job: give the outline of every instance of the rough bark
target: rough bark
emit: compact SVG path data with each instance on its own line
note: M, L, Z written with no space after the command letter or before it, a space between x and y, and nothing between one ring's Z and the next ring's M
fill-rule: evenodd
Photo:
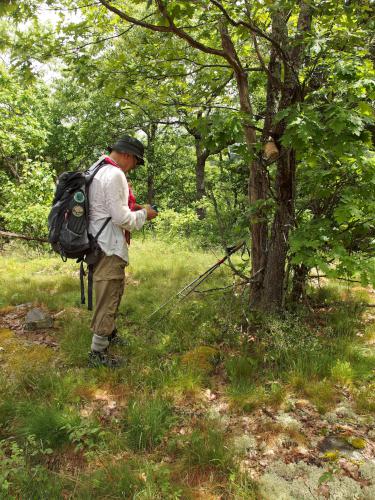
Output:
M262 295L260 306L261 310L274 311L280 309L283 303L285 268L288 249L289 231L294 219L294 204L295 172L296 164L295 155L293 150L284 150L278 162L275 189L277 200L277 206L272 226L267 259L267 263L264 275Z
M243 130L247 146L251 155L255 157L254 147L257 140L255 128L251 124L253 120L253 113L250 96L248 77L239 60L236 51L225 23L221 23L220 30L223 50L227 56L227 60L232 63L234 74L236 79L241 111L245 117L243 121ZM250 220L251 242L251 252L252 274L256 274L258 278L251 283L251 303L258 303L261 298L261 284L262 276L261 271L264 267L267 242L267 223L261 208L255 210ZM253 206L259 204L267 198L267 178L266 173L260 161L255 158L251 163L249 167L249 182L248 191L250 204Z
M147 153L146 155L148 160L147 165L147 204L154 205L155 189L155 178L154 174L155 152L154 150L155 146L155 141L157 130L157 124L152 122L145 132L146 132L148 140L147 147Z
M281 148L280 156L277 162L277 169L275 183L275 191L276 207L270 235L260 301L257 306L261 309L268 312L277 311L282 308L285 288L285 273L286 263L289 246L289 233L294 223L295 176L296 166L296 157L293 149ZM285 109L303 98L301 87L298 76L302 62L303 52L303 34L311 28L311 7L303 2L301 5L297 28L297 34L292 44L285 31L279 33L282 47L289 52L289 63L284 65L284 80L280 100L279 110ZM286 129L286 123L282 119L275 128L275 136L281 138Z
M292 289L290 297L292 303L297 303L304 297L305 293L307 280L309 269L306 265L302 264L293 266L293 272Z
M209 155L207 149L203 148L201 139L199 135L195 137L196 162L195 166L196 182L196 199L198 203L202 200L205 195L206 191L205 186L205 167L206 161ZM196 210L197 215L200 220L204 219L206 214L204 207L198 206Z

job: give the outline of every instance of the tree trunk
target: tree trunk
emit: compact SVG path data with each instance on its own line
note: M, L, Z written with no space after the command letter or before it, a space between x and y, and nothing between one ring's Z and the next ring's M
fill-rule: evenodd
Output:
M209 155L207 150L202 147L201 142L201 138L196 135L195 138L196 162L195 166L196 182L196 199L198 203L203 199L206 193L205 188L205 167L206 161ZM205 208L199 205L196 209L197 216L201 220L205 218L206 214Z
M296 170L296 159L294 149L281 149L277 165L275 184L275 194L276 208L269 238L268 248L265 257L265 266L261 292L257 295L258 301L254 305L261 310L268 312L276 312L282 309L284 300L285 282L285 272L287 256L289 248L289 232L294 223L295 174ZM284 110L296 102L303 100L302 89L298 77L303 55L303 35L311 28L311 6L302 1L297 26L297 34L292 43L285 28L280 21L286 13L278 13L273 18L274 35L280 43L279 44L288 55L288 63L284 63L284 80L280 89L280 98L278 111ZM272 69L271 64L276 62L282 56L274 51L274 61L271 52L271 57L268 70L268 89L267 112L274 113L274 105L277 100L274 87L280 79L277 63ZM280 120L274 130L274 135L281 139L285 131L286 125L285 120Z
M252 239L252 273L253 275L263 268L263 272L258 274L258 278L251 286L250 301L251 307L260 308L267 310L268 306L263 297L264 292L263 287L263 283L267 261L269 240L267 217L264 212L262 224L256 221L262 218L260 209L254 219L250 219L250 227ZM266 111L262 136L261 140L263 144L268 141L274 118L278 110L278 101L280 93L280 84L281 66L278 53L274 46L271 49L268 67L267 92L266 103ZM252 166L249 181L249 195L250 203L253 204L271 196L268 185L267 171L267 167L262 164L261 157ZM279 11L274 11L272 18L272 35L274 40L279 42L285 31L286 22L284 22L286 14ZM256 38L253 43L257 46ZM270 235L272 240L273 234Z
M155 204L154 203L154 196L155 192L154 187L154 176L152 168L149 167L147 173L147 203L151 205Z
M283 303L285 272L285 267L288 249L289 232L294 220L294 206L295 172L296 164L295 155L293 150L283 151L278 163L278 167L276 179L276 188L277 206L272 226L268 252L267 257L267 263L264 275L262 295L260 305L261 310L276 311L281 309Z
M297 303L303 298L305 294L307 277L309 272L309 268L306 265L302 264L293 266L293 273L292 290L290 296L292 303Z
M256 275L256 279L251 283L250 294L250 305L257 308L262 299L262 283L267 254L268 238L267 224L266 215L263 208L257 207L254 211L250 218L251 248L251 262L252 266L251 271L252 275ZM251 165L249 179L249 199L250 203L253 207L267 199L267 182L263 166L259 160L254 160Z
M250 205L253 205L254 211L250 219L251 245L251 254L252 274L258 277L251 283L250 300L252 304L258 304L261 299L262 270L265 264L265 257L267 249L267 223L262 208L258 206L261 202L267 198L267 175L260 160L255 157L255 145L257 141L256 132L254 128L251 124L253 120L253 112L250 97L248 77L239 60L232 41L225 23L222 23L220 29L223 49L234 71L239 97L241 111L244 117L243 122L243 129L246 142L250 155L254 158L249 167L249 177L248 192Z
M147 204L154 205L155 187L154 169L155 159L155 141L157 130L157 123L151 123L147 130L145 130L148 138L147 149L147 197Z

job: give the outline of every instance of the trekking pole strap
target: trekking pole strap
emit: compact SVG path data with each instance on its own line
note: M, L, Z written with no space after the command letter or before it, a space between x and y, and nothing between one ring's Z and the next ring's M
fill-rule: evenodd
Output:
M85 304L85 290L84 281L85 273L84 268L83 261L81 261L80 266L80 279L81 297L81 304Z
M91 264L89 265L88 266L88 310L92 311L93 307L93 267L95 267Z

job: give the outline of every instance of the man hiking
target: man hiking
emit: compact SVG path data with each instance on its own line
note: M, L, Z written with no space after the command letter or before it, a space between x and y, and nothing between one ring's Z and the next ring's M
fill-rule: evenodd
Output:
M115 367L121 365L121 359L111 356L108 351L110 345L123 343L122 339L118 337L115 322L116 317L124 289L124 270L129 261L128 254L128 247L125 236L126 231L140 230L146 221L156 217L158 212L147 205L133 212L129 206L129 187L125 174L139 165L144 165L144 146L140 141L129 136L124 136L115 143L109 150L109 155L104 157L105 164L96 174L89 189L89 232L94 235L100 234L97 240L102 252L100 259L94 266L93 282L96 301L91 324L91 329L93 333L89 362L90 366L100 366ZM104 224L110 218L109 223Z

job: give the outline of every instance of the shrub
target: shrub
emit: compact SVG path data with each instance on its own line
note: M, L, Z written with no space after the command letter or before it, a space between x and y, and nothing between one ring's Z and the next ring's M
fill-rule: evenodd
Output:
M18 183L14 183L9 180L4 187L3 192L5 199L4 207L0 212L0 216L5 222L7 229L11 231L25 233L41 237L45 236L47 232L47 225L46 223L52 200L55 186L54 177L54 173L49 164L35 161L27 160L25 169Z
M172 209L162 209L154 223L154 225L159 234L163 234L169 237L187 236L198 233L201 223L198 218L195 210L191 208L187 208L181 212L177 212Z
M56 500L62 497L63 484L61 479L52 474L44 467L36 462L42 456L50 454L52 450L44 448L40 442L32 435L26 438L23 446L21 447L14 441L0 442L0 498L13 499L19 498L49 500L51 499Z
M85 420L81 420L83 421L72 423L68 423L63 426L61 430L65 430L68 433L69 441L75 445L75 451L78 451L88 449L92 450L96 448L105 435L105 432L97 425L93 421Z

